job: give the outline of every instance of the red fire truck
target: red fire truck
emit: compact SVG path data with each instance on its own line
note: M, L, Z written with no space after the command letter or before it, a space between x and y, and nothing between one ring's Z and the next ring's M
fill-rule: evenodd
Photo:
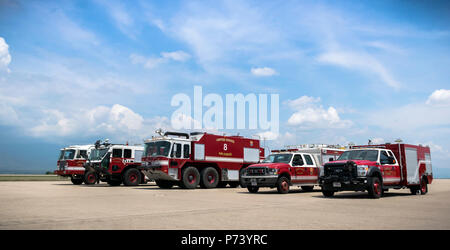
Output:
M246 138L239 136L231 136L217 135L203 132L185 133L170 132L162 133L159 129L160 137L155 137L145 142L145 151L141 168L146 176L150 179L155 180L157 184L160 188L170 188L175 184L187 189L194 189L199 185L204 188L224 187L228 184L232 187L237 187L240 183L240 177L243 171L248 165L259 162L264 156L264 149L260 148L260 144L259 140Z
M83 166L87 159L89 155L91 149L94 148L94 145L73 145L60 150L60 154L59 158L57 162L57 170L53 171L57 175L65 177L70 177L73 184L78 185L82 184L84 180L85 169Z
M111 144L106 140L105 142L97 141L95 144L95 148L91 150L91 152L87 162L84 164L85 172L84 182L89 185L94 184L99 181L103 181L112 186L117 186L123 183L125 186L135 186L146 182L145 177L138 168L141 164L144 147L140 146L133 146L121 144Z
M278 192L282 194L289 193L289 186L299 186L306 191L312 191L315 185L318 185L318 179L322 174L322 166L324 162L337 159L337 157L345 151L342 147L333 145L302 145L280 150L272 150L272 154L267 157L262 163L250 165L245 171L242 178L249 192L254 193L258 192L260 187L264 187L277 188Z
M335 192L342 191L363 191L367 190L370 196L374 198L378 198L391 188L396 189L409 188L412 194L420 193L424 195L428 192L428 184L431 184L433 179L430 150L428 146L406 144L400 142L393 144L369 145L353 146L339 157L337 161L329 162L324 165L324 175L320 180L323 195L327 197L333 196Z

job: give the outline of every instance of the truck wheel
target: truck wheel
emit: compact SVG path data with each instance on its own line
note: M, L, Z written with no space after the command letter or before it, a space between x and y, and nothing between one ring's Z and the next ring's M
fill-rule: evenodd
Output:
M378 177L370 177L368 183L369 187L368 188L368 192L371 197L377 199L381 197L383 189L382 184L379 179Z
M188 167L183 170L181 184L182 187L188 189L195 189L199 183L200 181L200 174L198 170L194 167Z
M247 186L245 182L243 177L242 179L242 176L245 170L245 168L244 168L240 170L239 173L239 183L242 188L248 187Z
M139 170L135 168L130 168L126 170L123 175L123 182L125 186L138 186L141 180L141 174Z
M75 185L81 185L83 183L83 179L74 179L72 176L71 178L71 182Z
M417 194L417 193L420 189L420 193L423 195L425 195L428 191L427 181L426 181L425 177L423 177L419 186L412 186L410 189L411 194Z
M219 182L219 175L216 169L215 169L211 167L206 167L208 168L204 168L201 172L201 177L200 186L203 188L216 188Z
M277 182L277 187L278 193L283 194L285 194L289 192L289 182L288 178L284 177L280 177Z
M259 189L259 187L249 186L247 186L248 191L251 193L257 193Z
M93 171L90 171L86 173L84 177L84 181L86 185L92 185L96 183L98 179L98 178L97 174Z
M301 189L304 191L311 192L314 188L314 186L301 186Z
M334 191L332 191L322 190L322 192L323 196L327 197L331 197L334 196Z
M161 180L157 180L155 181L159 188L160 187L162 189L171 189L173 187L174 183L171 181Z

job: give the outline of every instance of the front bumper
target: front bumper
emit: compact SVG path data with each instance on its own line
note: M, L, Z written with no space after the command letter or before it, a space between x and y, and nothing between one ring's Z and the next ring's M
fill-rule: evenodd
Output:
M168 171L161 170L161 168L143 167L138 167L145 176L150 180L160 180L175 181L179 181L177 172L178 170L179 169L174 169L173 173L169 175L167 172Z
M272 187L270 188L276 187L278 176L243 176L241 177L246 186L268 187Z
M363 177L351 178L343 180L344 179L338 176L323 176L319 178L319 184L322 188L322 190L338 192L336 191L363 191L367 190L368 186L367 178Z
M85 170L84 168L80 169L72 169L69 167L70 168L66 168L63 170L56 170L55 169L54 174L57 175L64 177L76 176L80 175L84 175Z

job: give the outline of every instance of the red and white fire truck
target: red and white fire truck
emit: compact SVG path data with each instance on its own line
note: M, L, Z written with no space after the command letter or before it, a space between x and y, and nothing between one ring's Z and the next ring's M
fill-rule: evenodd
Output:
M249 192L254 193L258 192L260 187L264 187L277 188L278 192L284 194L289 192L290 186L299 186L306 191L312 191L315 185L318 185L318 179L322 174L322 165L326 162L336 159L346 150L337 145L316 145L289 146L288 149L276 150L272 150L272 152L262 163L250 165L243 174L242 178Z
M92 148L94 148L94 145L73 145L60 150L60 154L59 158L57 162L57 170L53 171L57 175L65 177L70 177L73 184L78 185L82 184L84 180L85 169L83 166L87 159L89 155Z
M95 148L91 150L88 160L83 166L86 170L84 180L85 184L91 185L101 181L107 182L110 186L117 186L123 183L125 186L135 186L146 182L145 177L138 168L141 164L144 147L142 146L135 146L120 144L111 144L106 140L102 144L99 140L95 144Z
M378 198L391 188L396 189L409 188L412 194L420 193L425 195L428 191L428 184L431 184L433 179L430 150L428 146L406 144L400 142L393 144L367 145L353 146L339 157L337 161L329 162L324 165L324 175L320 179L320 183L323 195L327 197L333 196L335 192L342 191L368 191L369 195L374 198Z
M217 135L203 132L185 133L169 132L163 133L158 129L159 137L155 137L145 142L145 151L141 168L146 176L150 179L155 180L157 184L160 188L170 188L174 185L178 185L183 188L194 189L199 185L204 188L224 187L228 184L232 187L237 187L240 183L240 177L244 169L251 164L259 162L264 156L264 149L260 148L260 144L259 140L246 138L239 136L233 136Z

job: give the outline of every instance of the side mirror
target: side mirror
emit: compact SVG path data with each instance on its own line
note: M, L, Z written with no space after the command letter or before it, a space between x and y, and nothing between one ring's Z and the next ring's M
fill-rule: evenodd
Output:
M388 160L389 158L389 164L395 164L396 162L397 161L393 158L395 157L389 156Z
M330 156L329 161L334 161L334 159L335 158L331 157Z

